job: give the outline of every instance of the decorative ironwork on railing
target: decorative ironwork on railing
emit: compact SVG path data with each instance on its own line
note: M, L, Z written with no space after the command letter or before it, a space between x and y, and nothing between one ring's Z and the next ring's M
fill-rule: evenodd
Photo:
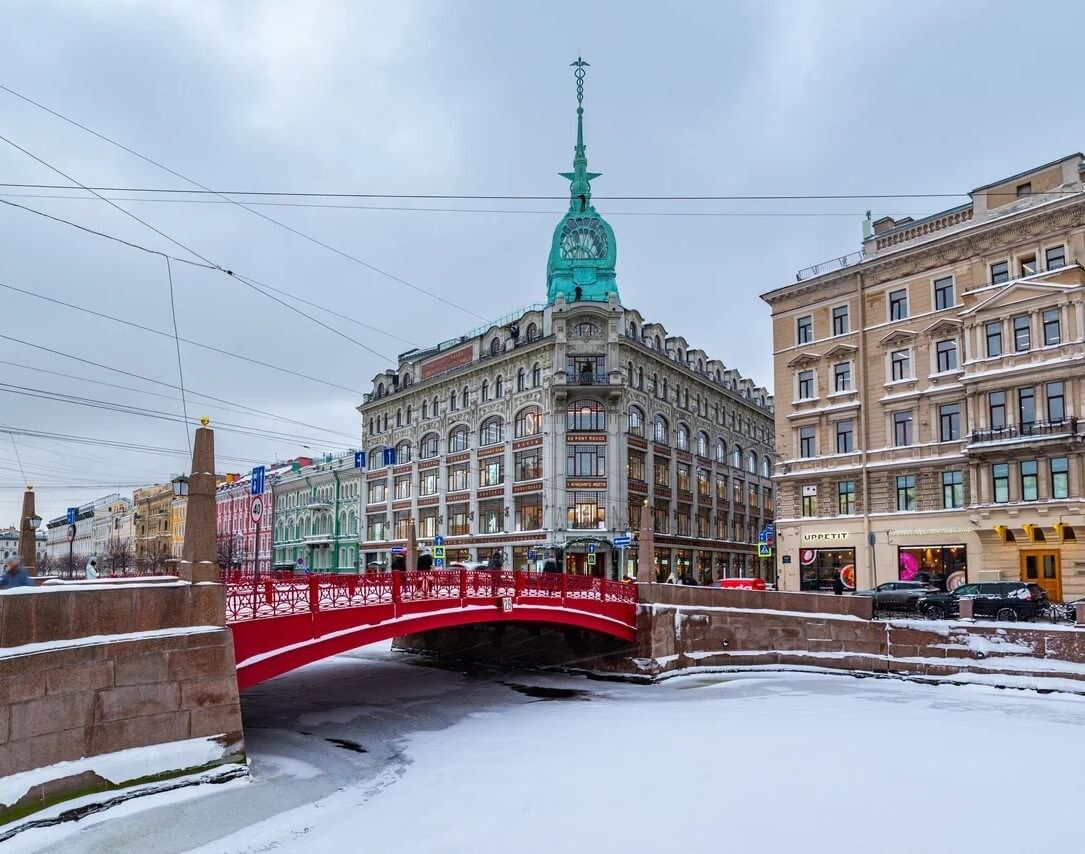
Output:
M802 281L828 273L837 271L861 263L864 259L863 249L855 252L842 256L799 270L796 274L796 281Z
M578 371L569 371L566 375L566 380L567 384L578 385L607 385L609 382L609 376L606 372Z
M1009 425L998 428L977 429L971 432L970 444L976 444L993 443L1020 438L1033 438L1053 437L1078 434L1078 420L1076 416L1054 421L1036 422L1019 425Z
M300 577L278 572L258 578L250 573L230 572L222 574L226 589L227 624L297 613L309 613L370 605L432 603L435 609L465 607L481 600L509 597L514 601L527 600L563 608L568 602L637 603L636 584L561 573L544 573L505 571L434 570L430 571L397 571L382 573L309 575Z

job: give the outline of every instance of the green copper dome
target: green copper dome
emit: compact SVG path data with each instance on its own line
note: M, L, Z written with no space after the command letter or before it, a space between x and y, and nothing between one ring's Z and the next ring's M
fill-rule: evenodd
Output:
M570 181L570 208L555 229L547 267L548 302L553 303L560 292L566 301L607 301L610 294L619 294L615 280L616 244L613 230L591 204L591 181L602 173L588 172L583 135L583 80L587 63L579 58L572 64L576 69L578 106L577 111L577 139L574 151L573 172L559 174Z

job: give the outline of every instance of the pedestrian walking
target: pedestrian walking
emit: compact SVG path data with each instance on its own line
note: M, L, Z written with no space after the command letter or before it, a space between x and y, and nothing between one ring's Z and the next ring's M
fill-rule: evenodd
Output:
M832 590L835 595L842 595L844 591L844 584L838 573L833 576L832 583Z
M96 565L96 559L93 555L88 561L85 567L85 580L94 580L99 577Z
M503 565L503 555L501 551L494 551L491 556L488 563L488 568L492 570L501 570Z
M558 573L559 571L556 561L553 559L548 559L544 562L543 571L545 573Z
M13 554L8 557L4 563L4 571L0 578L0 590L34 585L26 570L21 564L19 557Z

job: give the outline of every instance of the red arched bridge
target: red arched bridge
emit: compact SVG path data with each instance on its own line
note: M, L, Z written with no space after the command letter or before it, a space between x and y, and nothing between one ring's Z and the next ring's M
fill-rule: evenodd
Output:
M627 641L635 640L637 585L584 576L503 571L434 570L430 571L264 578L225 576L227 623L233 632L239 687L243 689L312 662L374 642L413 633L480 623L508 622L549 624L598 632Z

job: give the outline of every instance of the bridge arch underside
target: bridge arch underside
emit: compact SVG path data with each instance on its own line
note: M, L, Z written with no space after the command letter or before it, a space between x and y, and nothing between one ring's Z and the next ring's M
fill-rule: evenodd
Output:
M616 606L613 613L596 613L552 606L517 605L513 610L503 610L493 606L450 609L445 612L408 614L375 621L372 606L268 617L232 624L239 689L245 689L308 664L379 641L408 636L418 637L443 630L482 625L531 627L574 630L607 639L616 646L623 646L636 640L634 605ZM403 648L418 650L418 644L410 644Z

